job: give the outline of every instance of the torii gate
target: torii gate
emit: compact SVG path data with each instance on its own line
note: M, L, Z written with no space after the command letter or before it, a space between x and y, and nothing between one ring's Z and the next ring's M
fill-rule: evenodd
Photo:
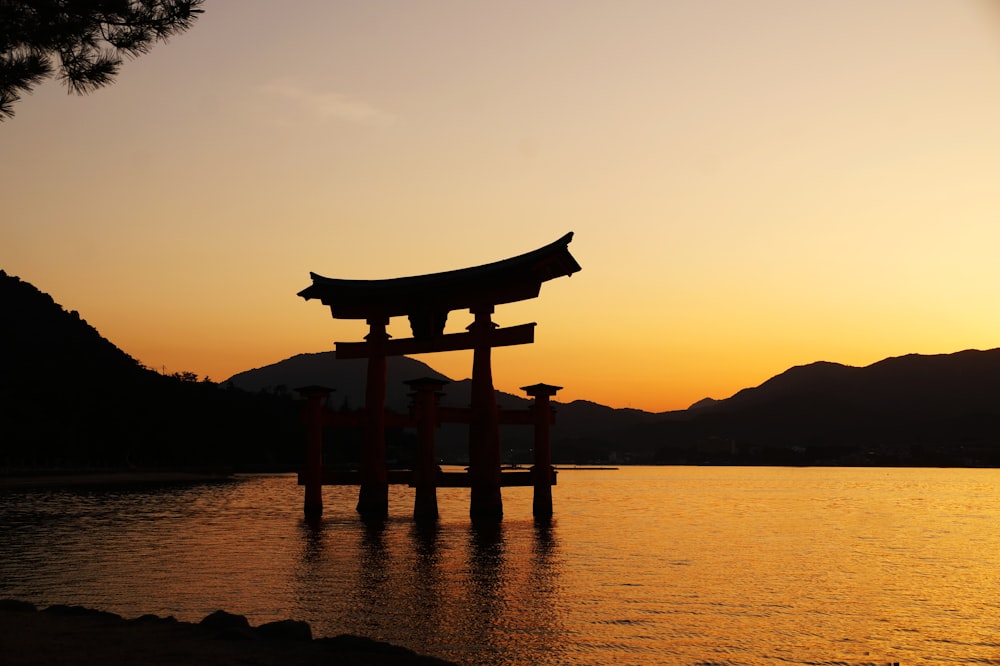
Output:
M310 272L312 285L297 294L307 300L318 299L330 308L333 319L365 319L370 329L363 342L335 342L337 359L368 358L365 405L362 415L364 431L357 510L364 516L381 517L388 513L388 473L386 468L384 432L386 425L386 356L473 349L473 355L471 408L465 416L451 419L470 423L468 485L471 489L470 514L474 519L499 519L502 515L500 468L499 416L492 377L491 348L533 343L535 322L499 329L491 318L496 305L537 298L543 282L582 270L567 248L573 237L572 231L555 242L522 255L474 267L425 275L379 280L351 280L328 278ZM467 308L475 318L466 333L443 333L449 312ZM406 315L414 337L391 340L386 330L390 317ZM559 388L539 384L525 389L548 409L547 399ZM321 513L322 500L317 486L311 503L308 478L305 513Z

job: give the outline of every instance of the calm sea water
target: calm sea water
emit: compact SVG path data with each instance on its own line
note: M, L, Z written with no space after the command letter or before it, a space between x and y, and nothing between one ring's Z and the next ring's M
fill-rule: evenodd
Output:
M326 516L310 527L301 517L302 492L291 476L251 476L232 483L124 490L19 490L0 493L0 595L42 604L83 604L133 617L149 612L194 621L219 608L247 615L254 624L288 617L310 621L315 634L358 633L467 664L1000 664L1000 470L660 467L562 472L554 491L555 519L545 526L531 520L531 489L504 489L505 518L499 529L477 530L467 519L467 489L440 489L441 520L435 529L420 529L411 522L412 489L392 487L390 519L382 526L365 526L354 513L356 488L325 488Z

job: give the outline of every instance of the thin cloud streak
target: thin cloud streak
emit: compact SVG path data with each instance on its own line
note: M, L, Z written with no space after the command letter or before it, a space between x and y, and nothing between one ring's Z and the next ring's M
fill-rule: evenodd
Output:
M272 97L292 102L302 111L316 118L326 121L341 121L364 125L385 126L393 123L395 119L393 115L355 97L341 93L317 92L287 81L275 80L259 88L259 92Z

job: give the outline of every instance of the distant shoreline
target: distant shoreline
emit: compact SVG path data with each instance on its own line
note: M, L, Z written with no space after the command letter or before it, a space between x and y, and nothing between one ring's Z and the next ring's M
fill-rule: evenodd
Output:
M620 468L616 466L586 465L560 466L557 465L552 467L557 471L572 471L576 470L583 471L616 471Z
M66 469L0 469L0 490L7 489L52 487L109 486L131 486L179 483L198 483L227 482L239 480L233 472L221 470L147 469L92 469L68 468ZM572 466L554 466L555 471L591 471L618 470L618 467L595 465L574 465Z
M49 487L62 486L100 486L153 485L166 483L231 481L234 477L230 471L221 470L199 469L187 470L177 469L5 469L0 471L0 489L7 488Z

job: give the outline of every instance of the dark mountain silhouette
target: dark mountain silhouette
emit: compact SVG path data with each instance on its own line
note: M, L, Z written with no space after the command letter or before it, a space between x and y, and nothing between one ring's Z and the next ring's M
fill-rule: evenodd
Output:
M690 410L672 415L644 432L631 434L645 441L647 449L656 448L659 461L714 460L786 463L992 465L1000 464L1000 349L984 351L972 350L940 355L911 355L889 358L866 367L852 367L823 361L789 369L754 388L742 390L727 400L700 402Z
M366 359L352 359L338 360L334 351L300 354L279 362L233 375L226 382L238 388L250 391L284 392L291 388L310 385L322 385L335 389L332 400L336 404L356 408L364 405L367 365ZM471 381L467 379L457 381L435 370L421 361L407 357L388 357L387 362L387 382L386 405L391 411L402 412L408 410L410 389L404 381L424 377L431 377L449 382L442 390L442 404L452 406L468 406L470 399ZM497 392L498 405L502 408L522 408L528 404L528 399L503 392Z
M365 361L337 361L333 352L301 355L233 376L224 386L200 380L188 372L165 377L146 368L105 339L76 312L68 311L30 284L0 272L0 467L226 465L244 469L292 469L301 461L303 437L294 387L320 383L336 389L330 406L355 410L364 404ZM553 457L557 463L590 462L773 464L976 465L1000 466L1000 349L928 356L914 355L890 358L860 369L825 361L792 368L753 388L743 390L725 400L702 400L685 410L658 414L613 408L586 401L556 404ZM425 376L448 379L420 361L403 357L390 359L388 406L396 412L408 409L404 380ZM505 459L518 462L530 461L530 428L505 426L502 435ZM456 462L466 454L467 427L447 424L440 429L439 453ZM448 383L444 404L469 405L469 379ZM525 397L497 392L501 410L527 407ZM389 446L402 452L410 435L388 433ZM356 442L356 435L344 434L345 443Z
M333 405L351 409L360 408L364 403L367 361L363 359L338 360L334 351L307 354L301 354L270 365L239 373L224 382L245 390L282 393L292 387L320 384L335 389L331 399ZM553 434L557 458L562 462L607 458L607 446L599 434L610 433L638 424L653 422L657 414L630 409L616 409L588 401L579 400L569 403L554 402L557 413ZM451 382L442 389L441 405L464 407L470 404L471 379L454 380L436 371L421 361L406 357L389 357L387 365L387 409L405 413L409 404L409 388L404 381L421 377L432 377ZM511 461L530 462L531 428L503 425L501 432L505 455ZM468 427L444 424L439 430L437 447L440 453L458 460L466 455ZM530 399L497 390L497 405L502 409L526 409L531 403Z
M686 410L656 414L637 410L615 409L587 401L556 403L557 419L553 431L553 458L558 462L625 462L783 464L1000 464L1000 350L969 351L952 354L890 358L861 369L824 361L792 368L754 388L746 389L725 400L704 399ZM337 361L333 352L304 355L233 377L235 385L263 388L321 377L357 406L363 404L364 361ZM442 376L414 359L392 359L389 370L390 404L400 411L407 403L404 379L425 375ZM505 453L511 460L529 460L530 430L506 426L501 434ZM465 428L444 425L441 430L441 447L451 455L463 455ZM446 385L444 404L468 405L469 380L463 380ZM498 391L500 408L525 408L528 400Z
M246 391L285 392L298 386L323 385L335 389L331 403L352 408L361 407L364 403L367 363L365 359L338 360L334 351L314 353L300 354L276 363L235 374L224 382ZM407 357L388 357L387 362L387 408L400 413L408 409L410 388L403 382L422 377L431 377L449 382L442 390L441 404L452 406L468 406L470 402L471 379L455 380L435 370L421 361ZM563 436L574 436L651 421L657 416L652 413L631 409L616 409L588 401L580 400L568 403L555 402L560 417L556 425ZM530 403L530 399L497 390L498 405L503 409L525 409Z
M862 368L822 362L792 368L753 389L744 389L728 399L706 408L724 411L774 410L790 403L802 406L812 404L814 409L829 410L831 405L872 412L913 414L926 411L937 414L956 414L974 411L996 411L1000 395L1000 348L988 351L968 350L951 354L931 355L910 355L886 359Z
M0 342L6 385L21 382L51 381L54 391L82 381L129 381L144 377L148 372L135 360L104 338L75 311L66 311L49 296L28 283L0 271Z
M317 385L326 386L335 389L331 400L334 404L354 409L364 405L367 365L366 359L350 359L338 361L334 351L300 354L273 364L245 371L232 376L225 383L230 383L237 388L253 392L264 391L282 393L302 386ZM451 382L449 378L419 361L405 357L389 357L387 361L387 383L386 406L393 411L402 412L408 408L410 390L404 381L424 377L429 377Z
M192 372L163 376L146 368L103 337L74 311L66 311L48 295L29 284L0 270L0 467L21 468L160 466L266 466L294 463L301 455L301 427L297 418L298 406L289 399L220 388L209 382L197 382Z

